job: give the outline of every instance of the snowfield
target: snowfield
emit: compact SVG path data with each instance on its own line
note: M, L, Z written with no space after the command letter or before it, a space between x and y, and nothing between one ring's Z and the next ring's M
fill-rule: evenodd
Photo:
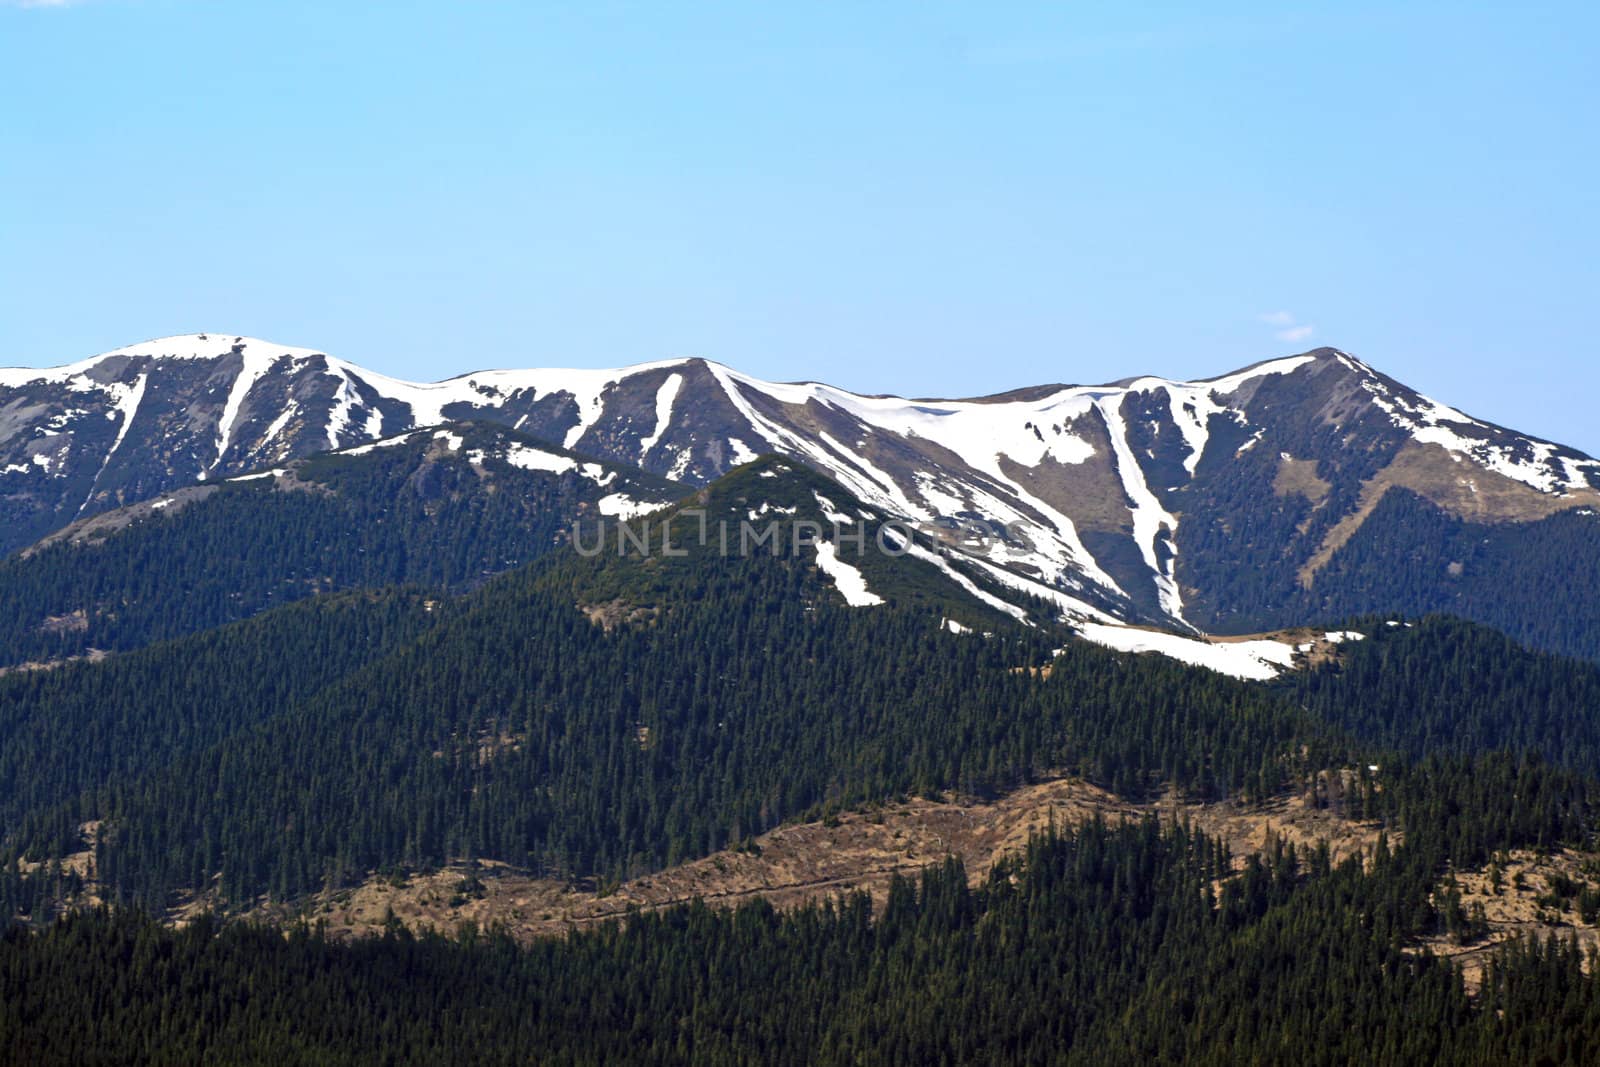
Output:
M1242 679L1264 681L1277 677L1284 670L1293 666L1296 649L1287 644L1269 639L1212 642L1169 633L1144 630L1121 626L1090 623L1080 628L1081 635L1091 642L1121 651L1136 653L1157 653L1179 661Z

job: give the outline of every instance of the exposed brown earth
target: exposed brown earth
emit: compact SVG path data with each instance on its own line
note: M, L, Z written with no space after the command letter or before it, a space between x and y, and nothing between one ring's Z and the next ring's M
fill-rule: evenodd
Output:
M256 914L278 918L297 916L326 923L331 933L346 936L374 932L391 916L411 928L452 931L464 922L501 925L524 940L625 916L632 909L651 910L698 899L721 908L762 896L782 909L860 889L881 902L894 875L910 875L951 856L960 857L975 885L1001 857L1023 848L1030 837L1052 825L1071 826L1099 817L1114 823L1151 817L1186 823L1226 841L1240 865L1246 855L1268 848L1274 837L1306 850L1325 840L1336 858L1373 847L1379 827L1343 819L1330 810L1313 808L1302 796L1284 796L1262 806L1187 803L1170 797L1153 804L1134 804L1076 779L1058 779L1025 788L993 802L915 799L811 823L781 827L756 839L751 848L727 851L601 890L534 878L497 864L462 865L392 880L373 875L358 887L318 895L292 911L265 906Z
M1133 803L1077 779L1063 778L1028 786L991 803L919 798L771 831L741 850L729 850L616 885L597 888L532 877L493 860L389 877L373 874L358 886L325 892L291 906L261 902L248 914L255 919L319 921L336 938L373 935L392 919L415 931L455 932L465 923L501 927L525 941L698 899L713 907L732 907L761 896L782 910L864 890L881 906L894 875L911 876L952 856L960 858L975 886L1003 856L1022 850L1030 838L1052 826L1078 826L1099 817L1112 825L1154 817L1167 824L1184 824L1225 842L1239 870L1248 856L1265 852L1279 841L1304 853L1325 842L1335 864L1352 855L1371 855L1382 828L1377 824L1345 818L1336 803L1319 808L1302 792L1250 806L1238 802L1190 803L1170 795L1150 804ZM1583 921L1574 896L1558 897L1553 891L1558 876L1582 886L1600 886L1600 853L1512 851L1497 864L1454 874L1439 884L1435 902L1453 887L1468 913L1481 908L1488 932L1463 945L1442 934L1415 945L1456 963L1471 993L1480 988L1486 963L1495 951L1512 938L1556 934L1600 951L1600 926ZM62 867L92 880L82 905L100 902L93 886L92 850L100 826L84 825L84 850L65 858ZM210 905L209 895L188 896L167 914L178 925ZM1324 772L1319 793L1336 797L1349 772Z
M1480 989L1487 961L1499 947L1514 939L1533 936L1542 939L1552 935L1577 941L1586 950L1600 950L1600 927L1581 918L1575 897L1560 898L1553 890L1557 879L1565 878L1580 887L1600 885L1600 854L1557 850L1546 855L1519 849L1499 858L1500 862L1452 875L1440 884L1434 895L1436 906L1453 887L1461 893L1462 908L1469 912L1480 906L1489 932L1463 945L1443 934L1427 940L1423 947L1454 962L1461 970L1469 993Z
M592 624L599 626L608 633L620 625L652 622L659 613L659 609L654 607L639 607L619 598L607 602L594 604L580 603L577 606L586 616Z
M91 648L81 655L45 661L28 661L3 667L0 667L0 678L12 673L51 670L74 662L99 662L109 657L111 653L103 649Z
M1481 523L1534 522L1571 508L1600 503L1600 492L1585 490L1564 495L1549 495L1508 477L1484 469L1436 444L1422 444L1412 441L1403 446L1391 464L1363 485L1357 508L1329 531L1321 544L1298 572L1301 586L1311 589L1316 573L1356 534L1391 488L1410 489L1458 518Z
M88 631L88 618L87 613L83 608L65 614L45 616L39 628L42 632L55 634L70 633L79 633Z
M1314 504L1321 502L1331 490L1331 484L1317 474L1317 461L1306 459L1296 459L1285 455L1280 458L1279 468L1274 480L1274 492L1280 496L1299 494Z
M61 870L91 880L91 886L86 899L80 903L91 906L101 903L101 898L92 883L94 871L94 851L98 842L101 822L97 820L81 824L79 830L83 847L78 851L65 856L60 861ZM18 868L24 873L31 873L45 867L45 863L18 859Z
M1119 473L1113 461L1113 447L1103 419L1096 409L1064 424L1072 433L1086 442L1094 451L1080 463L1069 464L1048 457L1033 466L1026 466L1003 457L999 460L1002 473L1040 500L1069 515L1078 530L1132 534L1131 507Z
M1339 659L1345 646L1343 642L1330 640L1326 628L1298 627L1283 630L1242 635L1210 635L1204 639L1212 643L1235 643L1265 639L1278 641L1293 646L1296 650L1296 668L1316 667Z

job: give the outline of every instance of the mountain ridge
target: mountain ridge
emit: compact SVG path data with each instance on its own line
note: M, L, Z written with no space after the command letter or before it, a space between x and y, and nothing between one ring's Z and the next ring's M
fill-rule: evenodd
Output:
M865 502L995 566L1060 591L1094 613L1191 632L1249 632L1313 621L1283 615L1319 589L1320 578L1397 489L1453 517L1473 523L1531 523L1600 502L1600 463L1579 451L1479 420L1416 392L1337 348L1320 348L1189 383L1143 375L1097 386L1037 385L966 400L869 396L817 382L772 383L697 357L608 369L478 370L434 383L403 382L316 351L209 333L141 342L59 368L0 371L0 550L20 549L75 520L176 489L267 468L316 452L355 447L425 426L471 419L501 423L551 444L698 487L763 453L782 453L821 470Z

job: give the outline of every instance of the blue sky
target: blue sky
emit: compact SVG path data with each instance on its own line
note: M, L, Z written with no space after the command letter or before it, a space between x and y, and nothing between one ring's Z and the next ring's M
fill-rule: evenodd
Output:
M1027 3L584 4L121 0L9 3L0 18L0 364L55 364L163 333L230 330L320 348L393 375L431 379L490 365L605 365L700 354L773 379L813 377L862 390L962 396L1046 381L1098 381L1142 373L1201 376L1325 343L1348 349L1404 381L1476 414L1600 453L1597 238L1600 88L1592 59L1600 18L1593 4L1165 4Z

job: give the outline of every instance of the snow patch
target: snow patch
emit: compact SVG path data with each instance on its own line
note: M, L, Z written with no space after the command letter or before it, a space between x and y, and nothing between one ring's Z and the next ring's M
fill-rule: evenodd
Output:
M831 578L848 605L854 607L864 607L884 604L884 599L869 590L859 569L839 558L836 547L833 543L817 539L815 546L817 557L816 561L820 570Z
M529 447L521 444L512 444L503 455L504 460L512 466L522 469L562 473L575 469L579 465L575 459Z
M118 432L113 443L97 471L89 490L77 512L80 516L92 500L100 479L125 440L140 407L148 382L148 372L140 375L132 388L118 382L106 387L114 398L122 419ZM34 461L39 462L40 456L35 454ZM64 449L57 458L65 457Z
M248 352L265 350L275 357L280 355L295 359L311 359L323 354L313 349L284 346L256 338L223 334L209 333L171 336L143 342L110 351L95 358L102 359L114 356L147 356L155 358L196 360L215 359L228 354L237 346Z
M1091 642L1120 651L1135 653L1157 653L1179 661L1242 679L1261 681L1269 680L1293 665L1296 650L1287 644L1266 639L1229 642L1210 642L1171 633L1141 630L1123 626L1089 623L1081 627L1081 635Z
M261 444L255 451L260 451L276 439L291 419L298 414L298 403L291 400L282 412L268 426Z
M639 458L641 462L669 427L673 404L683 382L683 375L674 373L667 377L658 390L655 400L656 423L651 434L640 442Z
M670 480L681 480L693 460L692 448L686 447L680 451L673 464L665 476Z
M968 509L964 500L946 491L938 485L932 475L923 471L916 471L914 477L918 493L926 504L939 516L952 517Z
M369 454L378 449L393 447L404 444L411 440L415 435L414 433L405 433L395 437L379 440L363 445L342 450L339 454L347 456L360 456Z
M101 390L105 386L84 376L104 361L118 357L140 357L191 360L216 359L226 355L237 345L247 352L261 350L299 360L320 357L315 350L278 345L255 338L218 334L191 334L156 339L108 351L85 360L51 368L11 368L0 370L0 387L16 387L36 383L62 383L77 391Z
M1034 597L1052 602L1061 612L1064 618L1073 622L1090 620L1114 623L1118 620L1053 586L1029 579L1015 572L988 560L976 557L968 556L969 561L984 571L989 578L997 583Z
M837 509L833 502L814 490L813 494L826 519L836 525L850 524L854 521L849 515Z
M230 482L245 482L271 478L272 479L283 477L288 471L284 468L277 468L269 470L233 477L226 480Z
M1557 456L1557 445L1503 431L1420 394L1405 395L1390 388L1367 369L1361 383L1375 405L1389 415L1392 424L1408 432L1418 443L1439 445L1459 460L1464 457L1483 468L1548 494L1563 495L1575 489L1590 488L1590 472L1600 471L1600 462L1567 454Z
M121 386L117 401L117 407L122 416L122 421L115 439L106 458L107 464L126 438L144 396L148 381L149 374L141 374L132 388Z
M628 519L659 510L666 505L656 502L635 500L623 494L618 493L603 497L597 502L597 506L602 515Z
M570 449L574 448L591 426L598 421L603 413L603 395L605 390L615 384L616 378L612 377L602 382L596 387L584 392L578 392L570 390L556 390L570 392L573 396L579 411L578 421L567 432L563 440L563 447Z
M1177 519L1163 508L1148 485L1128 442L1126 429L1120 410L1121 398L1104 398L1096 403L1106 423L1123 488L1133 507L1134 539L1144 561L1152 574L1162 609L1171 618L1183 621L1183 602L1174 573L1175 560L1174 539L1177 527ZM1166 560L1161 559L1157 547L1165 542L1168 553Z
M583 475L596 483L596 485L603 488L616 479L618 472L614 470L606 472L600 464L592 462L587 462L582 464L581 468Z
M330 449L339 449L340 439L349 427L354 409L360 402L360 397L355 387L350 371L342 367L334 375L339 381L326 429Z
M253 386L272 367L278 357L262 345L243 347L241 369L233 381L218 424L217 453L211 465L213 469L220 464L231 442L234 428L243 404Z

